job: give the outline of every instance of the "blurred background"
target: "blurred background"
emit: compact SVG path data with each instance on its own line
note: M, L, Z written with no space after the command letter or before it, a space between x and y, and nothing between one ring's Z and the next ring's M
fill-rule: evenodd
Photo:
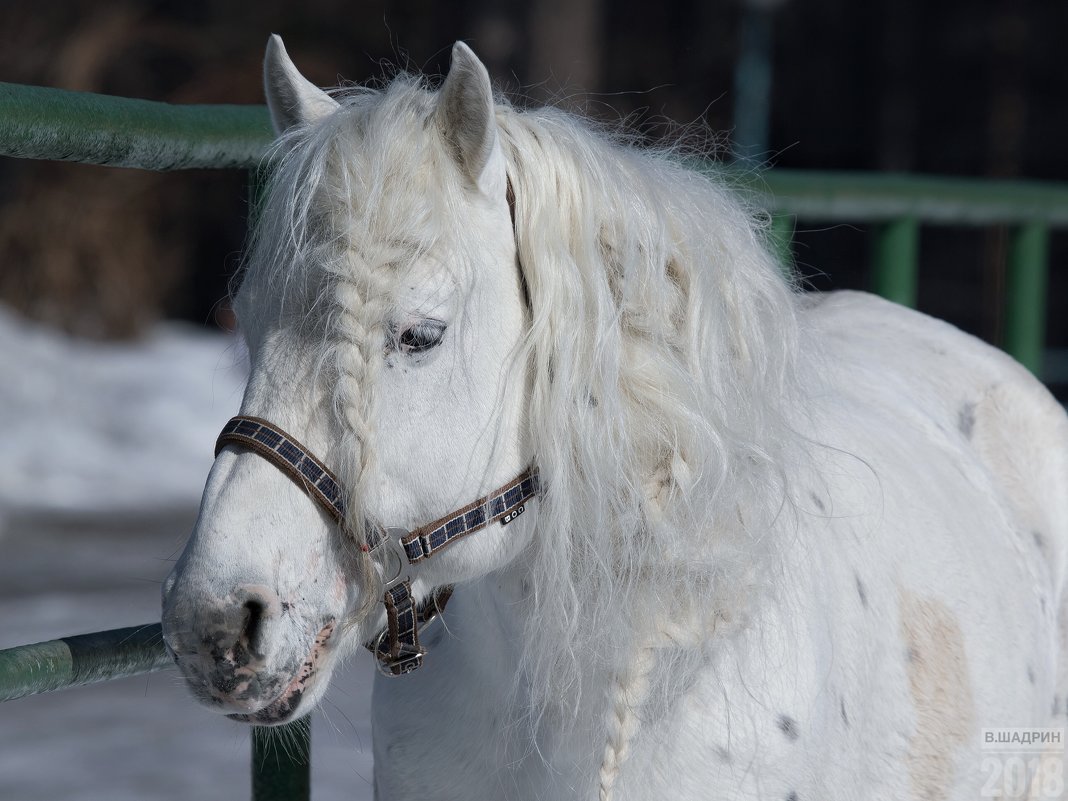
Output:
M317 85L382 78L398 68L438 75L447 69L451 42L462 37L480 54L500 87L520 103L552 101L607 120L623 120L654 141L689 123L703 124L724 158L739 152L762 166L916 172L968 177L1068 179L1068 73L1059 39L1068 28L1068 4L1026 0L872 0L675 0L659 3L590 0L349 2L309 0L303 3L116 0L105 4L70 0L61 3L5 4L0 9L0 80L183 103L262 103L260 63L267 34L279 31L301 70ZM77 334L107 338L135 336L157 318L177 318L208 325L228 318L219 313L245 232L244 176L231 172L150 173L5 160L0 170L0 300L23 314ZM991 340L998 338L997 295L1004 266L1005 232L932 229L923 233L920 306ZM797 251L799 267L816 288L863 285L868 242L864 231L838 226L800 234ZM1051 314L1058 343L1061 305Z
M399 69L442 74L454 39L470 43L518 105L550 102L637 130L651 144L684 132L727 160L753 167L874 171L1068 181L1068 64L1063 53L1068 4L1035 0L670 0L659 3L598 0L411 0L404 2L158 0L0 4L0 80L180 103L262 103L261 58L268 33L280 32L301 71L318 85L377 80ZM188 535L217 430L239 405L245 367L225 296L247 232L246 176L237 171L160 173L0 158L0 417L6 424L0 452L0 647L158 619L158 585ZM246 733L195 709L170 675L0 705L0 798L171 798L245 793ZM1008 236L1004 227L922 229L918 307L989 341L1000 341ZM315 761L318 797L370 797L366 705L370 666L362 663L343 676L315 746L337 752ZM797 266L810 288L866 288L872 233L860 225L801 227L794 246ZM1068 350L1067 236L1054 232L1050 256L1048 364L1064 363ZM1048 379L1063 401L1068 395L1065 370L1048 369Z

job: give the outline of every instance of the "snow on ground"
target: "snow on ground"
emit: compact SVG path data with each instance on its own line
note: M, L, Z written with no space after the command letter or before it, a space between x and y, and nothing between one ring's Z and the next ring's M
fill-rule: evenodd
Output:
M246 367L234 339L177 324L161 325L140 343L102 344L71 339L26 322L0 307L0 620L0 648L159 620L159 588L191 529L216 436L225 420L238 410ZM249 730L195 705L174 670L0 704L0 799L16 801L114 801L242 798L249 796ZM313 715L313 797L365 801L372 797L369 704L373 667L363 655L337 674L322 710Z
M5 423L0 443L0 509L9 514L46 510L54 512L123 512L187 506L198 497L212 459L213 441L224 423L238 408L247 371L244 353L236 339L180 324L161 324L141 343L100 343L74 339L26 322L0 307L0 419Z

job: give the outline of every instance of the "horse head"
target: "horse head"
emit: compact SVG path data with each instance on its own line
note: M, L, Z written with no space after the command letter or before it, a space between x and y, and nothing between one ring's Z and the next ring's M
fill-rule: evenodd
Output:
M337 472L345 494L341 524L309 496L300 481L248 448L223 441L207 481L200 512L187 547L163 587L164 638L197 699L236 718L260 724L279 724L309 710L322 695L335 663L386 625L381 586L394 576L385 556L367 547L373 528L414 529L499 487L530 464L531 455L524 428L524 403L530 389L523 340L530 323L510 213L506 170L487 70L464 44L455 45L450 73L436 93L402 79L384 92L354 92L338 101L300 76L277 36L268 45L265 67L266 92L277 139L269 184L235 306L250 355L251 373L240 414L272 421ZM514 558L530 538L532 514L508 527L493 525L404 574L417 601L439 587L480 575Z
M336 475L342 506L316 503L302 485L319 474L223 438L191 540L164 588L165 639L199 698L229 713L259 723L281 722L312 707L337 659L361 643L384 643L395 661L417 647L397 636L409 603L425 607L440 588L474 581L507 566L523 591L507 608L531 707L566 703L591 676L591 660L609 672L624 669L650 615L659 614L670 586L672 611L703 631L718 593L736 607L737 588L760 586L765 533L782 514L784 449L795 440L786 412L793 404L793 355L798 335L790 292L745 209L713 178L693 171L674 153L644 153L622 137L555 109L517 110L495 101L486 69L464 44L455 45L451 70L437 92L405 75L378 89L350 88L329 96L301 77L275 38L265 59L268 104L278 133L267 190L234 303L253 366L241 413L272 425L258 445L312 454ZM541 491L525 506L531 487L488 498L530 469ZM400 581L407 596L386 599Z

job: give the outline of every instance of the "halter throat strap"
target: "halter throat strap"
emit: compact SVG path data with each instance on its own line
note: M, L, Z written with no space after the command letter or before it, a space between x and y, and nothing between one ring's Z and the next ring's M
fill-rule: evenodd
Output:
M452 593L452 586L437 587L421 605L415 603L404 562L411 565L424 561L455 541L497 522L507 525L525 511L526 503L541 490L537 471L530 468L503 486L461 508L410 532L403 529L385 528L368 519L365 524L367 542L360 545L362 550L374 553L381 550L398 554L390 576L385 574L391 568L383 563L384 597L387 625L373 640L364 645L377 656L380 671L391 676L409 673L421 665L425 650L419 643L419 632L440 614ZM243 447L268 460L314 500L344 529L346 517L344 497L337 477L301 443L279 427L261 418L241 415L234 417L225 425L216 442L215 456L228 444Z

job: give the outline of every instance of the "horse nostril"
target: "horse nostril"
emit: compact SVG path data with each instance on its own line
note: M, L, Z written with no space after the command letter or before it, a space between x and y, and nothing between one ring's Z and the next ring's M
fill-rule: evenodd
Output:
M245 602L244 609L243 634L250 648L255 650L255 646L259 637L261 626L266 610L266 605L260 601L255 599L250 599Z

